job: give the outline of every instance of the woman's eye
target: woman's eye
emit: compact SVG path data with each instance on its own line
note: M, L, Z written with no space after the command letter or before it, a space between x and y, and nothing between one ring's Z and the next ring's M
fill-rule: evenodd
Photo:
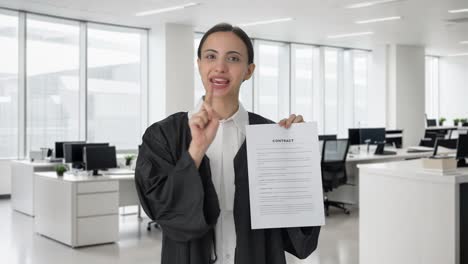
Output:
M215 59L215 55L211 54L209 54L205 56L205 58L211 60L211 59Z
M237 57L230 57L229 56L228 61L235 62L237 62L241 60Z

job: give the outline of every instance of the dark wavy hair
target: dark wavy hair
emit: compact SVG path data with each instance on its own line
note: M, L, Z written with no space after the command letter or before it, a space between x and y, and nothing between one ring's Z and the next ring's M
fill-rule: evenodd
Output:
M197 53L198 59L201 59L201 49L204 43L208 37L210 35L217 32L231 32L233 33L241 39L246 46L248 55L248 64L249 64L253 63L254 57L254 51L253 46L251 40L247 34L240 28L227 23L219 23L208 30L203 36L199 44Z

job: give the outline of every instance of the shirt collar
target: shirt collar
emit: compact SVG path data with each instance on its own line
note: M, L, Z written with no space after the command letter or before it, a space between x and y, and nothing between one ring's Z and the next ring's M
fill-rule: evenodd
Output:
M237 111L230 117L226 119L220 120L221 124L229 121L233 121L237 128L245 135L246 126L249 124L248 121L248 113L243 106L241 102L239 102L239 107ZM203 103L203 96L198 102L195 107L195 108L188 112L188 118L190 119L193 115L199 111Z

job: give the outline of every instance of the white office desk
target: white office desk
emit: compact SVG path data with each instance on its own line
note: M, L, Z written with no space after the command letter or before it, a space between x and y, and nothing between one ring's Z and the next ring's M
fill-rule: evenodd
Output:
M12 208L15 210L34 217L34 207L33 202L35 181L34 180L34 173L37 172L49 171L53 171L57 163L43 162L32 162L25 160L15 160L11 162L11 179L12 187L11 194Z
M360 264L396 264L451 264L466 263L467 259L460 259L460 245L460 241L466 241L466 232L461 238L460 223L467 225L467 219L460 219L461 205L466 209L466 200L468 189L460 189L463 184L468 184L468 168L459 169L449 175L445 175L424 169L421 160L410 160L397 162L376 164L358 165L360 172L360 187L359 246ZM461 250L466 252L465 244ZM462 193L465 198L461 201Z
M371 149L368 153L365 146L364 148L365 149L361 148L360 152L355 154L349 153L347 157L347 163L370 163L390 161L421 158L424 157L428 157L432 155L434 151L422 152L408 152L407 148L402 149L388 148L386 146L385 150L394 151L396 152L396 155L374 155L375 147Z
M415 159L432 156L433 152L416 152L408 153L406 148L404 149L385 148L385 150L396 151L396 155L374 155L375 146L371 147L369 152L367 152L367 147L362 145L357 153L357 149L353 149L354 154L348 154L346 162L346 168L348 180L348 184L341 186L326 194L329 200L338 201L357 206L359 205L359 176L358 165L361 164L388 162L400 161L408 159ZM449 153L454 152L441 148L441 153Z
M70 246L75 247L114 242L118 241L119 223L119 206L134 205L140 205L134 183L134 175L80 176L66 174L62 177L58 177L55 172L35 173L36 180L35 189L35 232L58 241Z

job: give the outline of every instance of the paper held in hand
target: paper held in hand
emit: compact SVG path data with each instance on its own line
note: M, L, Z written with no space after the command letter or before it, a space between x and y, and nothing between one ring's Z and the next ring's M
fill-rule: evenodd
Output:
M250 200L251 219L252 229L316 226L325 225L323 197L317 127L316 122L293 124L288 130L276 124L252 125L246 126L246 131Z

